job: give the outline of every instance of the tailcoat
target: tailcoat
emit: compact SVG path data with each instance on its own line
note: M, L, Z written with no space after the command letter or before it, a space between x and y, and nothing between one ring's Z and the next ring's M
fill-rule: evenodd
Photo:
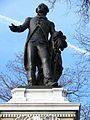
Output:
M16 32L22 32L26 30L26 29L30 30L28 32L28 34L25 45L24 54L24 66L26 71L28 71L29 67L28 60L28 55L27 48L29 41L33 43L33 42L35 43L36 41L36 44L41 44L47 46L49 43L48 38L50 33L51 37L52 38L54 31L55 33L55 28L53 27L55 27L53 22L49 21L46 17L37 15L38 16L32 17L28 17L26 18L24 23L22 25L16 26ZM39 38L38 37L39 37L39 33L38 35L36 34L34 33L36 33L39 28L42 33L40 33L43 37L43 39ZM38 38L39 39L35 39L37 38Z

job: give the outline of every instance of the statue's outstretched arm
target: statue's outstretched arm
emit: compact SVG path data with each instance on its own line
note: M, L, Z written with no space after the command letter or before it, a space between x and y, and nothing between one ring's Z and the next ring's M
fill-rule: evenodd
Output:
M9 27L12 32L22 32L26 30L28 28L29 28L30 23L30 19L32 18L28 17L24 20L26 21L21 25L17 26L12 23L11 24Z

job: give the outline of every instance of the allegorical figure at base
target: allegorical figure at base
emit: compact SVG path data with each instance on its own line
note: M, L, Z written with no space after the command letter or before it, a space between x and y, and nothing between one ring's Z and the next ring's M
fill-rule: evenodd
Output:
M17 26L12 23L10 27L9 25L10 30L14 32L22 32L26 30L27 29L29 30L25 46L24 57L24 62L25 70L27 71L28 85L31 86L36 86L34 85L43 86L58 86L58 80L62 74L63 69L62 65L61 52L62 51L67 47L66 37L61 31L57 31L56 32L54 23L49 20L48 19L46 16L49 11L49 10L48 6L43 3L41 3L36 9L36 13L38 14L34 17L27 17L22 25ZM49 36L50 33L50 38Z

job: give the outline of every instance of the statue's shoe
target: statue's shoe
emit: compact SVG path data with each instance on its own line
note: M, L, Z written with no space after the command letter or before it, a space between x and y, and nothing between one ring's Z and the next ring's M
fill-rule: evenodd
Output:
M58 87L58 83L56 82L49 82L46 84L44 85L47 86Z

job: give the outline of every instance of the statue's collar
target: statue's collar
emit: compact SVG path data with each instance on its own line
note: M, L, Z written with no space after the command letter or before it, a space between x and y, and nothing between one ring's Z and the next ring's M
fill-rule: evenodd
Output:
M47 19L47 17L43 16L36 15L38 16L35 16L41 19Z

